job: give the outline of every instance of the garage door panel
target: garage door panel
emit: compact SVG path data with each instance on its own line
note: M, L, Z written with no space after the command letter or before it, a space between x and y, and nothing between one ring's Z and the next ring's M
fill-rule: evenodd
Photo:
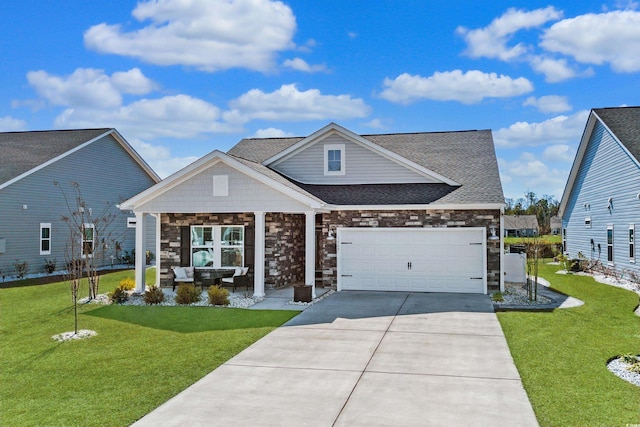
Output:
M473 229L378 229L340 229L339 236L340 241L338 258L341 289L366 290L389 290L427 292L466 292L483 293L485 288L484 269L486 258L484 242L485 230L477 228Z

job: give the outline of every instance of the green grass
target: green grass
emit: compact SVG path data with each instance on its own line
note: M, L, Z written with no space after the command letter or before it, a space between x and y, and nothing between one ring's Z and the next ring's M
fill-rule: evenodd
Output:
M585 306L569 309L558 309L549 313L526 312L504 312L497 314L506 336L510 349L539 422L541 426L618 426L633 425L640 422L640 389L610 373L606 367L608 360L615 356L629 353L640 354L640 318L632 314L639 301L635 293L595 282L591 277L553 274L560 267L541 264L541 276L549 280L553 287L585 302Z
M297 314L298 312L250 310L202 307L149 307L85 305L79 308L79 328L95 330L98 335L89 339L63 343L53 341L51 335L73 330L73 317L70 293L66 282L46 285L0 289L0 424L15 426L124 426L132 423L196 381L254 342ZM100 292L111 290L125 277L134 277L131 271L102 275Z
M543 235L541 241L542 243L551 244L558 244L562 243L562 239L561 235ZM515 237L504 237L504 244L521 244L525 241L533 240L531 238Z

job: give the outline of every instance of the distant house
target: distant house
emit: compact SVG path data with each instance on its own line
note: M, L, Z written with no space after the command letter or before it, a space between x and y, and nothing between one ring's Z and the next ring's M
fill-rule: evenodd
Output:
M557 216L552 216L550 219L550 231L552 235L559 235L561 232L562 227L562 223L561 219Z
M530 237L537 236L539 232L539 227L536 215L504 215L504 237Z
M599 108L591 111L560 203L559 214L562 219L564 252L574 259L580 254L587 258L600 261L604 264L619 271L630 270L640 274L640 261L636 253L636 230L640 223L640 107Z
M88 231L87 240L77 245L78 253L68 254L70 235L68 224L61 218L77 208L72 183L78 184L86 205L87 218L101 215L105 208L117 216L110 226L109 232L115 239L99 262L103 264L119 263L126 250L130 252L135 248L135 217L129 212L120 211L116 205L123 200L157 183L160 179L155 173L116 130L104 128L98 129L10 132L0 133L0 271L2 276L14 276L16 262L28 262L30 273L44 272L45 260L56 262L56 270L64 270L66 258L87 256L87 252L102 241L91 241ZM146 245L153 250L154 233L150 233ZM65 202L61 188L65 191L72 209ZM60 187L54 186L54 181L59 183Z
M214 151L122 204L122 208L133 210L139 218L148 213L160 214L161 248L158 267L162 286L172 283L171 268L193 266L204 275L215 269L248 267L254 283L254 295L263 296L265 288L299 284L337 287L337 291L348 290L484 293L501 289L503 281L500 219L504 201L491 131L434 132L361 135L332 123L307 136L286 138L259 138L243 139L227 153ZM140 291L145 286L144 270L136 264L136 286Z

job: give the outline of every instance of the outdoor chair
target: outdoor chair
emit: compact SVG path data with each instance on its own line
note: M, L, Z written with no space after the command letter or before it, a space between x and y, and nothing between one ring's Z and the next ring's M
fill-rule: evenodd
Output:
M232 285L234 293L236 287L245 286L248 292L249 286L249 277L247 274L250 267L237 267L232 277L221 278L223 284L227 284Z
M188 283L195 284L195 271L194 267L172 267L173 275L174 275L173 282L173 291L175 291L177 284L182 283Z

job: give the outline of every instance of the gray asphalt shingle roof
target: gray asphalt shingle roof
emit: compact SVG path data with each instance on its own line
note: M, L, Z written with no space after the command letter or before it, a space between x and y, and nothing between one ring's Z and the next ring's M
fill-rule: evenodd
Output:
M602 108L593 110L636 159L640 162L640 107L620 107L616 108Z
M491 131L487 130L473 131L407 133L360 135L365 139L430 170L461 184L461 187L451 187L439 194L437 199L433 200L436 190L424 188L425 193L421 200L431 200L429 203L446 204L505 203ZM259 164L300 141L303 137L291 138L256 138L244 139L229 150L228 154ZM389 184L384 184L377 187L373 186L367 188L368 202L363 204L414 204L419 202L402 202L402 200L417 200L416 195L417 188L406 189L404 197L398 197L397 202L385 203L389 198ZM303 186L296 184L327 202L326 197L342 200L350 200L350 195L355 198L355 186ZM327 195L332 188L336 193L340 191L343 195ZM343 204L361 204L352 202Z
M109 128L99 129L65 130L12 132L0 132L0 185L54 158L71 150L88 141L108 132Z
M537 217L534 215L504 215L504 229L509 230L514 230L533 229L538 230L539 225L538 224Z

